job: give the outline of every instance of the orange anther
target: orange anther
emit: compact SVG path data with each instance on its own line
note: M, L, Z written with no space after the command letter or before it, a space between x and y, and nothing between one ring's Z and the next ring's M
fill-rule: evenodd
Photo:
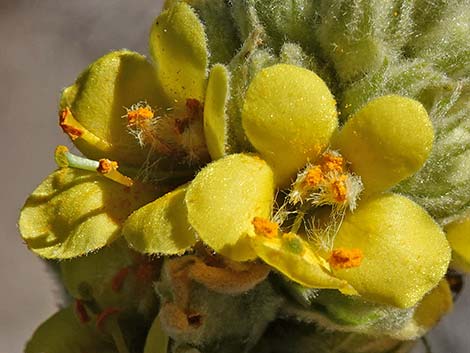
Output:
M312 188L317 186L322 182L324 181L324 176L322 171L320 167L318 166L314 166L308 169L304 182L308 187Z
M97 169L98 172L102 174L106 174L111 172L112 171L116 171L118 168L118 163L114 161L112 161L108 159L100 159L99 161L99 165Z
M256 234L265 236L269 238L272 238L277 237L278 233L278 224L267 219L259 217L254 217L252 221L255 231Z
M343 203L346 201L347 197L347 189L346 185L347 175L340 175L338 178L334 179L331 183L331 190L335 201L339 203Z
M323 155L322 160L322 169L326 172L334 171L341 172L343 171L344 160L343 157L329 153L327 153Z
M363 258L362 250L354 248L354 249L340 248L333 250L328 261L331 266L336 269L346 269L358 267L360 266Z
M68 122L70 115L71 117L71 112L69 108L68 107L63 109L59 112L59 124L63 131L65 133L73 140L75 140L83 135L83 131L77 127L76 127L72 125Z
M143 107L139 107L135 109L128 110L127 114L128 124L131 126L136 126L140 125L143 121L148 121L154 118L154 112L149 105Z

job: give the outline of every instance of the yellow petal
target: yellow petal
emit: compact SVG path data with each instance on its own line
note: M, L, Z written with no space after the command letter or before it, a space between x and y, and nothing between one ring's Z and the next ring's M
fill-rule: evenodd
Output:
M122 224L131 212L153 199L154 194L151 189L138 183L129 188L105 178L94 172L83 171L76 169L63 168L48 176L36 190L28 198L21 212L19 223L19 227L23 238L31 250L40 256L52 259L66 259L83 255L96 250L115 240L120 234Z
M193 9L187 3L181 2L163 11L156 19L152 27L150 35L150 53L157 65L157 76L169 99L171 106L179 105L184 106L186 100L192 98L203 102L205 89L208 60L208 52L204 28Z
M415 339L422 336L435 326L443 316L452 310L453 304L452 294L447 282L444 278L435 288L425 295L423 299L418 305L412 318L404 327L397 331L391 333L391 337L401 340L408 340Z
M122 232L131 247L140 252L148 254L155 254L172 255L181 253L188 249L196 242L195 232L191 228L188 221L186 206L184 200L186 192L186 187L181 187L169 193L146 205L133 213L128 219L124 225Z
M157 106L162 103L159 99L161 95L155 79L154 69L144 57L136 53L125 50L108 53L90 65L78 78L74 85L67 88L63 91L60 105L63 110L61 125L65 132L69 134L77 148L89 158L98 159L105 157L127 164L138 165L144 162L147 156L148 150L143 150L136 139L129 132L127 125L127 120L121 117L126 113L125 108L145 99L151 106Z
M186 196L186 203L188 211L188 220L203 241L217 252L236 261L243 261L257 257L250 245L248 234L253 231L252 219L256 217L269 218L273 202L274 194L273 176L271 169L266 162L256 156L243 154L233 154L210 164L200 171L189 187Z
M336 146L351 164L351 169L357 174L361 176L365 188L364 193L369 194L386 190L418 171L427 159L432 147L434 135L433 127L426 111L420 103L414 100L394 95L378 98L370 102L349 120L341 130L336 142Z
M310 245L295 234L290 233L287 235L290 239L275 238L271 238L261 235L256 235L251 238L251 244L257 255L265 262L279 271L284 275L293 281L309 288L325 288L338 289L347 294L356 294L355 290L344 280L338 279L329 271L329 267L326 261L317 255L311 250Z
M226 114L226 104L229 97L229 73L226 67L219 64L213 66L210 75L206 95L204 110L204 132L208 149L213 160L220 158L226 154L225 147L227 142L226 131L226 125L227 121Z
M251 83L246 94L242 115L242 123L249 141L261 155L272 167L275 174L276 185L287 186L296 173L310 160L315 160L323 149L327 147L331 137L337 126L337 120L336 103L326 84L314 73L306 69L286 64L279 64L264 69L257 74Z
M466 218L452 223L446 226L445 229L447 234L447 238L449 242L453 252L452 259L452 266L464 272L470 272L470 218Z
M384 194L363 201L353 213L348 213L345 218L334 241L334 248L359 248L363 254L363 260L359 267L347 269L337 269L333 271L336 276L346 280L366 299L405 308L415 305L429 291L436 286L446 272L450 258L450 248L442 230L428 214L419 206L407 198L394 194Z

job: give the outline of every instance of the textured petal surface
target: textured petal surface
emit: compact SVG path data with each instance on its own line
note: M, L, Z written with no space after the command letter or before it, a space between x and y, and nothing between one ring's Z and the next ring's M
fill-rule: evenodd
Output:
M412 175L420 169L430 154L434 136L433 128L426 111L420 103L411 99L392 95L378 98L370 102L347 122L338 136L337 145L341 152L351 164L351 169L361 177L365 187L365 193L369 194L374 192L386 190L400 181Z
M172 255L182 253L193 245L196 241L195 233L188 222L186 205L184 200L186 193L186 187L182 187L178 189L168 193L153 202L146 205L133 213L128 219L124 225L122 232L131 247L140 252L148 254L153 254Z
M247 136L254 147L273 168L277 185L286 186L294 175L310 160L315 160L323 149L327 147L330 139L337 126L337 120L336 103L326 84L314 73L306 69L284 64L279 64L264 69L255 76L247 91L242 114L242 122Z
M462 271L466 272L470 272L470 219L468 218L463 220L454 222L448 225L445 229L447 234L447 238L449 242L453 252L452 260L452 266Z
M334 242L334 248L359 248L363 253L364 257L360 266L355 268L335 270L335 276L346 280L366 299L405 308L413 306L430 290L436 286L446 272L450 257L450 248L442 230L428 214L419 206L405 197L393 194L386 194L362 201L354 213L347 214Z
M90 65L78 78L75 84L65 89L62 94L61 103L61 108L69 108L74 118L87 130L83 134L83 138L78 138L74 140L75 145L87 156L93 159L108 158L135 165L141 164L147 156L148 151L142 149L135 138L129 132L127 126L127 120L123 118L127 108L140 101L145 101L153 107L161 106L161 95L155 77L154 69L144 56L125 50L108 53Z
M258 256L265 262L279 271L290 279L306 287L313 288L332 288L351 293L355 293L353 289L349 287L346 281L337 278L330 272L328 263L313 252L308 244L297 236L292 235L288 241L280 238L269 238L262 236L256 236L252 238L252 246Z
M153 199L153 190L136 183L128 188L103 177L97 173L65 168L59 170L48 176L36 190L28 198L21 212L19 223L19 227L23 238L30 249L42 257L54 259L64 259L79 256L98 249L110 243L120 235L121 226L131 212Z
M208 52L204 28L193 9L187 3L180 2L161 13L154 22L150 35L150 53L157 66L157 76L172 106L185 104L186 100L190 98L202 101L204 97L208 60Z
M226 154L227 135L226 126L228 122L226 115L226 105L229 98L229 84L229 73L225 66L217 64L213 67L210 74L208 84L206 95L204 111L204 132L208 149L213 160L220 158Z
M252 220L256 217L266 218L270 216L274 194L273 175L271 169L266 162L256 156L243 154L233 154L210 164L201 171L190 185L186 195L186 200L189 221L204 242L219 253L237 261L243 261L257 257L250 245L248 234L253 232Z

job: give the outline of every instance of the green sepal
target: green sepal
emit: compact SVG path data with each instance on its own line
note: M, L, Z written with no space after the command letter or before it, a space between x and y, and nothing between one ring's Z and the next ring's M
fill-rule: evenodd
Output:
M388 53L385 41L385 28L387 24L387 15L392 15L390 6L391 0L381 1L342 0L331 2L323 2L320 11L321 21L316 32L321 48L329 61L333 63L341 82L349 82L359 79L366 73L380 68Z
M159 315L154 320L147 335L143 353L167 353L169 344L169 337L165 333L162 328Z
M328 331L323 328L310 323L304 323L294 319L291 320L285 318L277 320L270 324L264 335L257 345L250 353L311 353L314 346L314 353L406 353L410 352L414 345L414 341L408 342L404 342L384 336L373 336L355 333L334 331Z
M236 261L243 261L256 258L256 254L251 247L249 235L254 232L252 222L255 217L269 218L273 204L274 192L273 176L271 168L262 159L255 155L241 154L234 154L213 162L200 171L190 185L186 194L186 203L188 211L188 218L191 225L197 232L201 240L217 252Z
M127 125L127 120L122 117L126 114L126 109L138 102L145 101L152 107L160 107L163 103L161 91L155 79L154 69L144 56L127 50L120 50L105 55L90 65L77 79L74 85L65 88L62 94L60 105L61 109L69 108L75 120L80 124L81 136L73 139L74 143L81 152L91 159L109 158L130 165L141 165L147 158L149 150L141 147L136 139L129 132Z
M241 44L236 27L231 15L231 4L224 0L182 0L191 6L195 11L203 24L207 38L207 43L209 50L211 63L218 63L227 64L235 54ZM172 7L181 0L166 0L164 10Z
M125 238L133 249L145 254L151 254L168 255L181 254L196 243L196 236L189 223L185 202L185 198L187 187L185 186L170 192L132 213L124 225L122 232Z
M116 349L112 343L102 335L98 333L92 322L86 324L80 322L75 313L73 307L67 307L59 311L38 327L31 338L26 345L24 353L80 353L84 352L91 353L117 353Z
M440 18L428 27L426 31L410 42L410 46L412 54L432 62L441 69L452 77L456 78L467 77L470 73L470 66L468 58L470 55L470 44L468 39L470 35L470 25L468 20L470 17L470 10L468 2L462 2L459 4L448 5L442 13Z
M277 53L286 41L300 44L312 54L317 44L315 38L312 34L312 30L319 18L319 2L304 0L289 1L281 0L268 1L260 0L253 0L257 15L267 34L267 38L268 46L273 48Z
M142 323L152 319L157 310L157 299L154 294L152 284L155 279L159 269L159 264L143 257L128 248L127 244L122 238L110 245L94 253L74 259L59 262L62 280L69 294L73 297L97 305L97 310L103 310L109 307L119 308L121 312L131 317L138 317Z
M63 168L49 175L28 198L21 212L19 222L19 228L23 238L30 249L41 257L52 259L67 259L90 253L112 242L119 237L122 224L131 212L152 200L155 192L152 188L136 182L133 186L129 188L108 179L97 173L68 168Z
M169 101L171 107L184 107L187 99L196 99L203 102L206 83L208 60L209 55L204 27L193 9L184 2L178 2L169 7L159 15L152 25L149 42L151 56L156 64L157 77Z
M163 330L173 341L174 352L194 352L189 348L193 348L205 353L239 353L246 352L256 344L270 322L274 319L279 308L282 303L282 298L278 295L269 281L265 280L253 287L242 292L229 294L213 291L202 284L191 279L191 267L193 263L193 256L186 256L178 258L165 260L161 276L155 287L161 298L162 308L159 314Z

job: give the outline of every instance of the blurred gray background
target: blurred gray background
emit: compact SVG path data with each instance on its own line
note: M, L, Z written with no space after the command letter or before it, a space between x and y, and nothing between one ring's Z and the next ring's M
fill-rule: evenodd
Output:
M0 203L0 353L21 353L24 344L36 327L56 310L58 303L57 289L51 276L39 259L30 253L21 241L16 225L19 211L28 194L56 167L53 158L54 147L59 144L71 145L57 126L57 103L61 89L73 82L78 74L91 62L111 50L126 48L146 53L148 30L153 19L160 11L162 0L0 0L0 159ZM455 307L454 313L443 320L429 337L434 353L470 353L470 287L466 287ZM416 352L423 352L422 347L418 347Z

